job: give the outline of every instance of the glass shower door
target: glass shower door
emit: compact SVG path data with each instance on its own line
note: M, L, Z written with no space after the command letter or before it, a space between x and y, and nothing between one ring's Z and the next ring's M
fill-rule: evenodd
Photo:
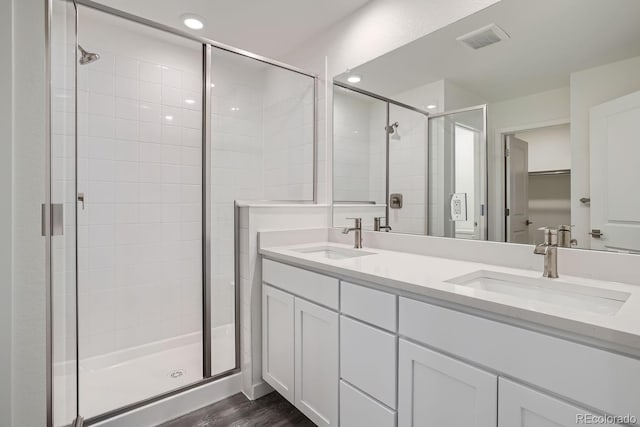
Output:
M196 382L203 378L203 274L202 128L203 53L201 44L81 5L79 12L77 207L78 234L79 396L80 413L86 418L91 418Z
M428 234L434 236L474 239L486 239L487 232L486 225L486 117L485 106L448 113L440 113L429 118L428 124L429 128L429 161Z

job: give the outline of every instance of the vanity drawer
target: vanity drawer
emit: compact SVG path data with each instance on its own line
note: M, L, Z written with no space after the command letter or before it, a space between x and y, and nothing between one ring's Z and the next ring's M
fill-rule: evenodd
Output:
M340 372L342 378L391 408L396 409L396 368L397 356L396 345L397 341L396 336L341 315L340 320Z
M263 259L262 266L262 280L266 283L296 295L325 306L337 311L339 304L339 283L338 279L333 278L277 262L267 259Z
M395 427L395 411L393 411L343 381L340 381L340 427L359 427L363 426L372 427Z
M366 287L342 281L340 294L341 296L341 312L355 318L393 332L397 331L397 325L396 296L391 294Z

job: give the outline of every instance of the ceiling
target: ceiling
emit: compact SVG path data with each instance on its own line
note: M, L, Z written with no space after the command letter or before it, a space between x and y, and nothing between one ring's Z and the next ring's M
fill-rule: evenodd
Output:
M241 49L274 59L279 59L306 41L352 13L371 0L268 0L183 0L179 1L137 0L98 0L99 3L170 26L178 28ZM192 13L205 17L205 28L199 31L188 30L182 23L181 16L186 13Z
M406 90L439 80L446 79L490 101L496 101L523 96L569 85L569 73L640 55L640 0L503 0L492 6L352 70L363 78L358 87L390 97ZM494 22L507 32L511 38L475 51L457 42L455 38ZM346 73L336 78L346 83Z

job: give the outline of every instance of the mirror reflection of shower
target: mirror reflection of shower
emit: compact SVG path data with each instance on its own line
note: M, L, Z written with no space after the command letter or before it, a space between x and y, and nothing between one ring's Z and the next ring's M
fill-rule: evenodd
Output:
M396 122L390 125L384 127L389 135L391 135L391 139L397 141L401 140L401 136L400 136L398 128L399 128L399 124L396 120Z
M81 55L79 62L82 65L86 65L96 61L100 59L100 55L98 53L94 53L86 51L82 46L78 45L78 50L80 51Z

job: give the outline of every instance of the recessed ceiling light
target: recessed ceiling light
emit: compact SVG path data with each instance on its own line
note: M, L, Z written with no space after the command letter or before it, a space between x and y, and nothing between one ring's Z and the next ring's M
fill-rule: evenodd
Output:
M186 15L182 15L183 24L190 29L195 30L200 30L205 27L204 26L204 19L199 16L192 14L184 14Z
M173 116L169 115L166 115L165 118L167 121L171 121L173 120Z
M437 105L433 104L430 104L425 108L429 109L433 109L437 108Z
M231 111L238 111L241 109L238 107L231 107Z
M213 83L211 83L211 88L214 88L215 86L215 84Z
M347 81L350 83L358 83L361 81L361 77L359 75L353 74L347 78Z
M189 105L195 104L195 100L191 99L185 99L185 101L183 101L187 104L191 104Z

